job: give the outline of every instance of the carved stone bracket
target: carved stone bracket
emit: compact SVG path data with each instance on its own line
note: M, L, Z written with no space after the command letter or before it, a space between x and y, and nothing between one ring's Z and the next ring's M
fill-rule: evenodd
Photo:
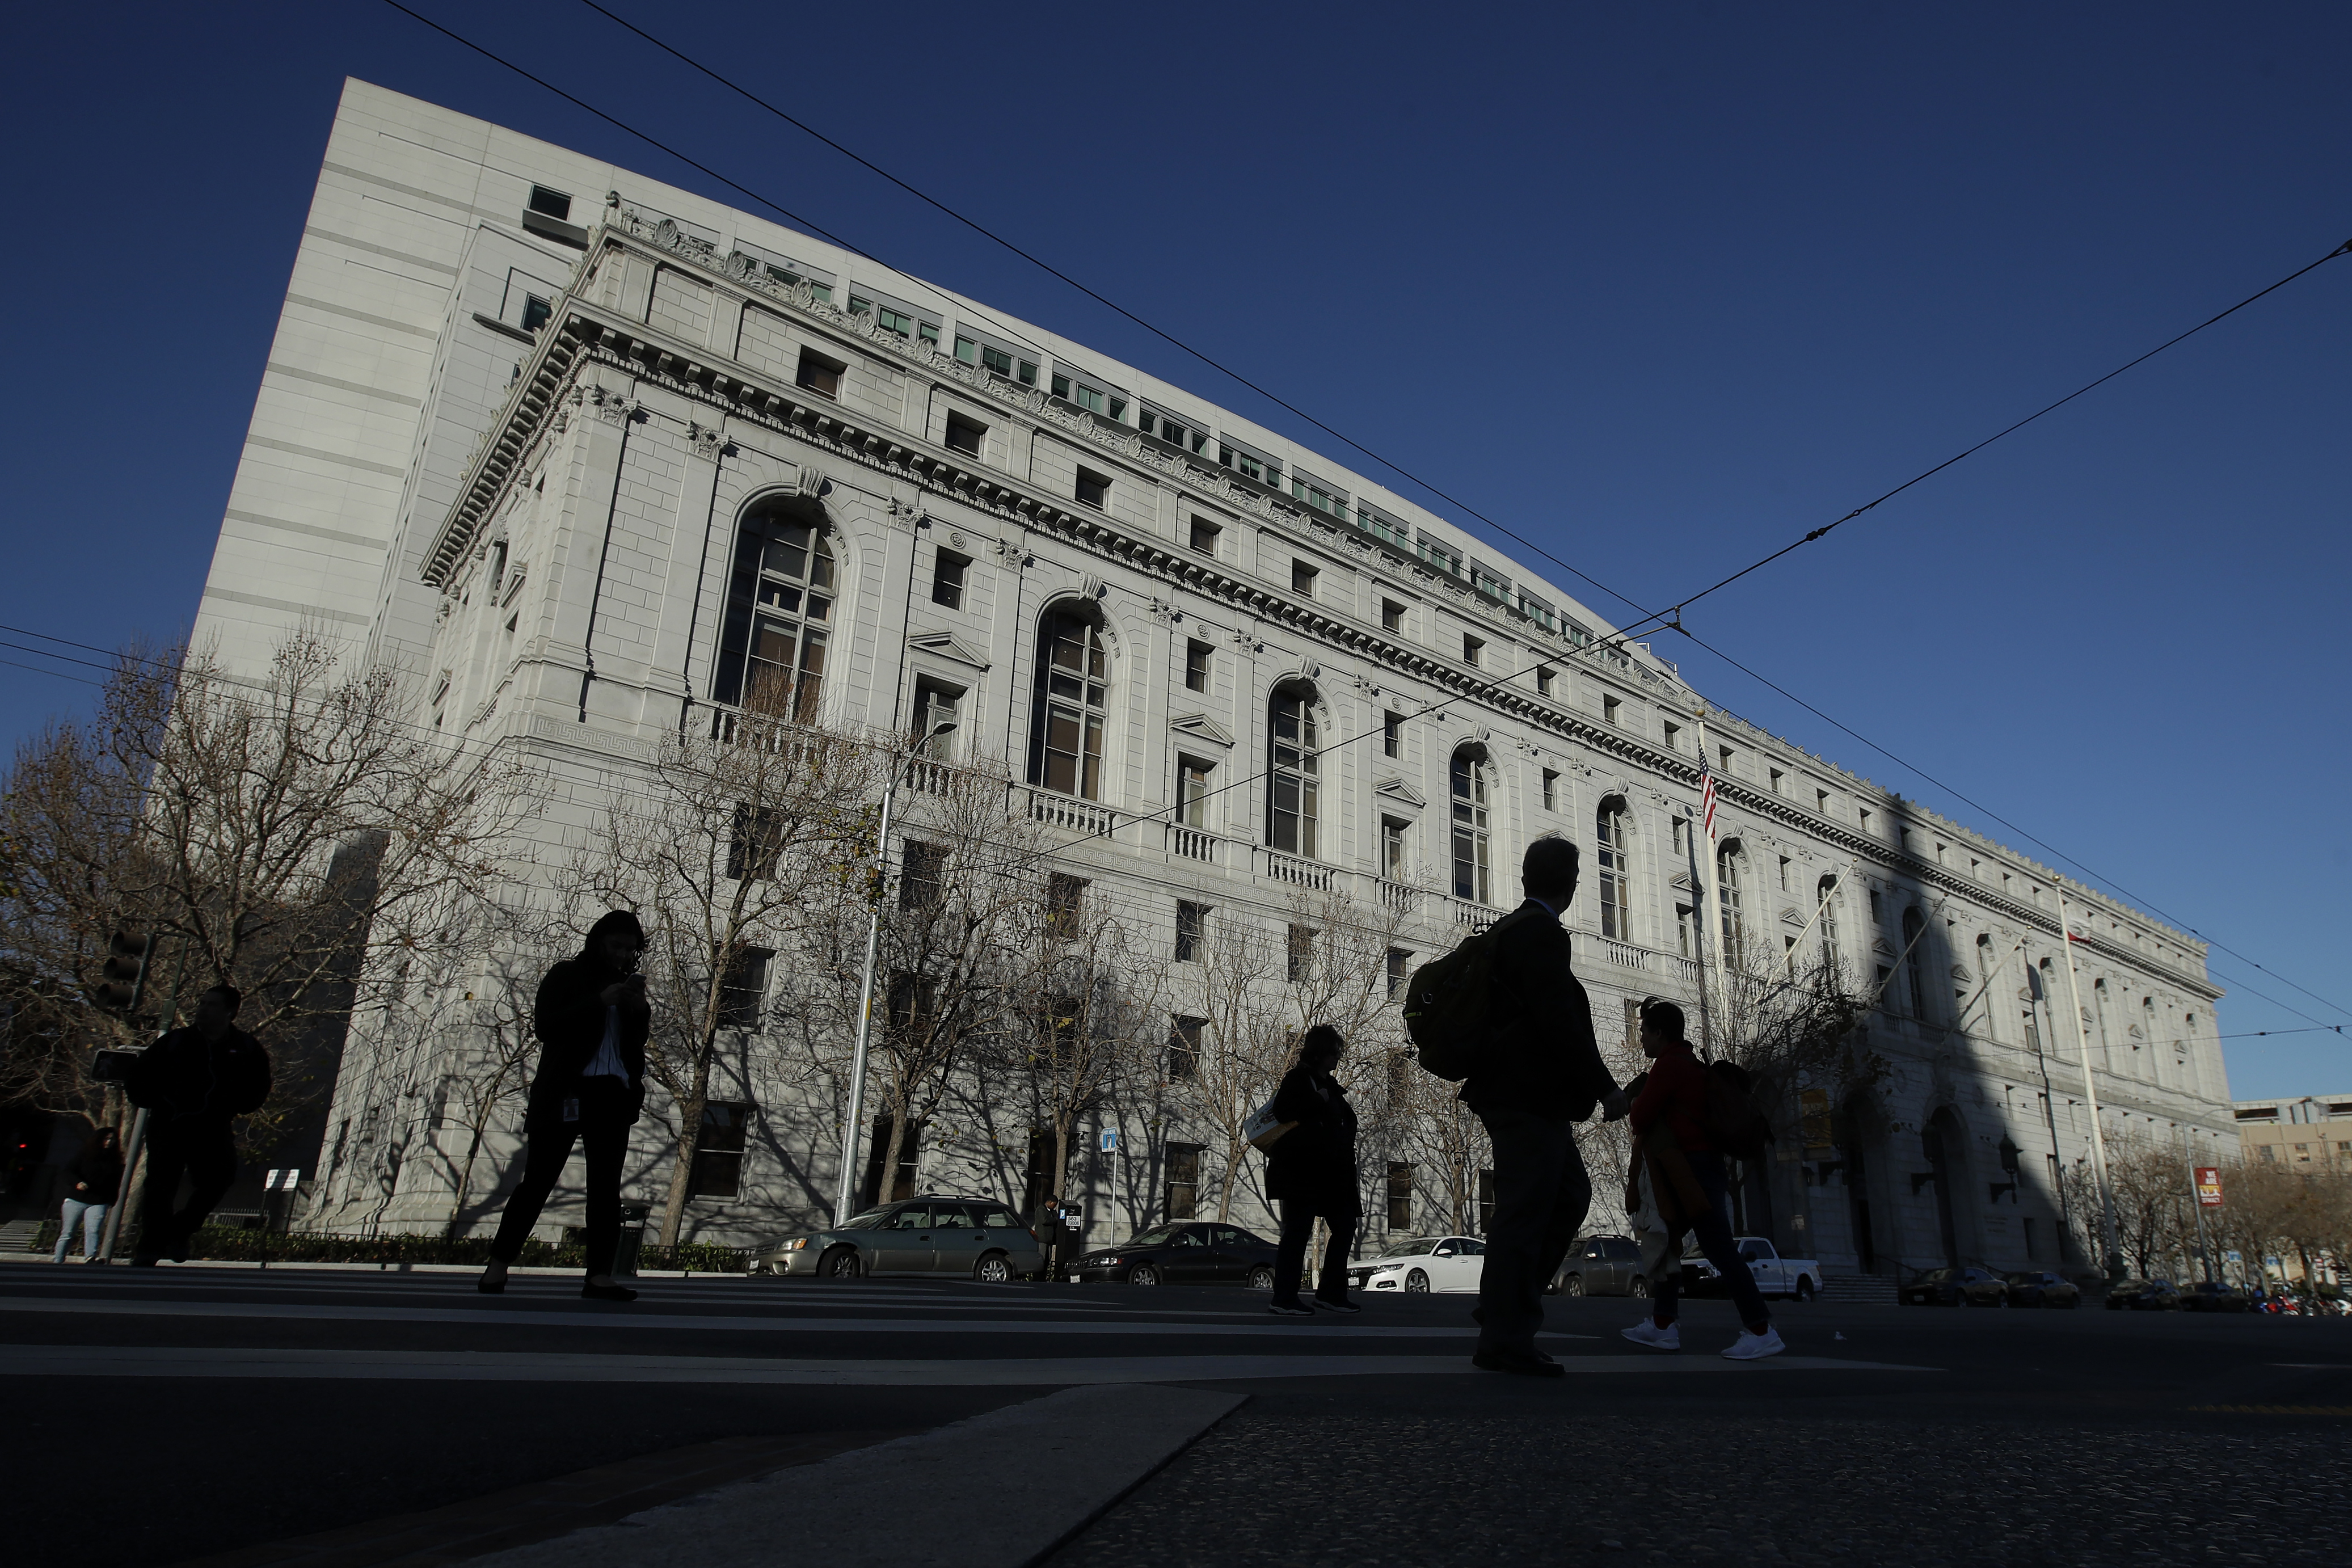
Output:
M718 428L705 426L698 421L690 421L688 426L688 450L691 455L702 460L715 462L719 460L725 443L723 436Z

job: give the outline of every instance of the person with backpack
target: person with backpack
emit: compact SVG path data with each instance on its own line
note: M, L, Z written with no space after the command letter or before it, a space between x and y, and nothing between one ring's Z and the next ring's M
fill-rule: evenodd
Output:
M236 1179L238 1166L233 1122L266 1103L272 1085L271 1061L260 1043L233 1024L243 1000L237 988L222 982L201 993L190 1025L171 1030L132 1059L123 1082L130 1101L149 1110L142 1222L131 1266L154 1267L163 1258L185 1262L194 1234ZM185 1205L177 1201L184 1175L191 1189Z
M1628 1202L1635 1202L1641 1174L1666 1223L1666 1257L1675 1256L1688 1235L1725 1281L1745 1330L1721 1355L1732 1360L1760 1360L1786 1350L1728 1223L1727 1147L1754 1136L1754 1114L1742 1072L1730 1063L1702 1065L1684 1036L1685 1017L1677 1005L1652 998L1640 1011L1642 1049L1653 1064L1631 1112L1635 1163L1629 1174ZM1662 1272L1655 1280L1651 1316L1622 1331L1633 1342L1661 1351L1679 1351L1678 1272Z
M1347 1300L1347 1263L1362 1215L1356 1158L1357 1120L1344 1087L1332 1075L1346 1047L1342 1035L1330 1025L1316 1025L1301 1037L1296 1065L1287 1072L1267 1109L1278 1131L1264 1146L1268 1158L1265 1194L1280 1205L1280 1227L1271 1313L1283 1316L1311 1316L1313 1310L1298 1299L1306 1255L1318 1218L1328 1224L1328 1242L1318 1277L1314 1305L1349 1315L1360 1310Z
M1626 1114L1627 1103L1599 1052L1586 992L1571 972L1570 938L1559 923L1577 887L1580 857L1572 842L1550 836L1529 844L1522 861L1523 904L1487 931L1465 940L1454 953L1413 975L1404 1009L1425 1068L1465 1083L1459 1097L1486 1127L1494 1152L1494 1202L1475 1313L1481 1330L1473 1364L1484 1370L1541 1377L1564 1375L1564 1369L1535 1346L1543 1318L1541 1293L1561 1266L1591 1205L1590 1181L1573 1131L1600 1104L1610 1121Z

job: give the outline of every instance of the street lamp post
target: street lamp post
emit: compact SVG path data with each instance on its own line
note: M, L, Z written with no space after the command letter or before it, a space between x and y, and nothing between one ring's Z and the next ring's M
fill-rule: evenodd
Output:
M903 771L894 760L883 795L878 823L877 850L877 879L869 916L869 928L862 972L860 1016L853 1057L849 1100L842 1144L842 1159L834 1220L837 1226L850 1219L854 1204L870 1036L875 971L877 955L881 908L880 872L887 868L889 833L896 792ZM958 728L951 719L929 727L913 749L912 756L920 756L931 741ZM889 1182L885 1173L885 1192Z
M2120 1258L2114 1198L2108 1173L2099 1105L2081 1005L2066 900L2062 890L2058 895L2058 909L2069 988L2070 1014L2076 1037L2091 1129L2091 1145L2095 1176L2102 1205L2103 1264L2111 1279L2120 1276Z

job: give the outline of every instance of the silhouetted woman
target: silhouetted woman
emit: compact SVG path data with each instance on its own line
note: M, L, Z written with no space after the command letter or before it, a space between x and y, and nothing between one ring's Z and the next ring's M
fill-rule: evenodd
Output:
M118 1200L124 1170L118 1132L112 1126L100 1126L89 1137L60 1175L63 1187L60 1226L53 1262L63 1264L77 1224L84 1229L83 1256L86 1263L98 1261L102 1230L110 1210Z
M1357 1121L1345 1089L1331 1075L1346 1047L1341 1035L1331 1026L1318 1025L1307 1031L1300 1043L1297 1063L1284 1079L1270 1107L1276 1122L1297 1123L1268 1148L1267 1195L1279 1205L1281 1224L1272 1312L1286 1316L1313 1315L1298 1296L1306 1253L1318 1217L1328 1223L1328 1237L1315 1298L1316 1305L1349 1314L1360 1310L1346 1299L1347 1264L1361 1214L1355 1147Z
M629 911L616 910L601 917L589 932L580 957L555 963L541 984L534 1006L534 1027L542 1047L528 1099L525 1121L526 1161L522 1181L508 1202L478 1289L498 1294L563 1170L576 1137L585 1156L586 1299L626 1301L637 1293L614 1282L611 1273L619 1240L619 1189L630 1130L642 1110L649 1011L643 977L635 971L646 942L638 920Z

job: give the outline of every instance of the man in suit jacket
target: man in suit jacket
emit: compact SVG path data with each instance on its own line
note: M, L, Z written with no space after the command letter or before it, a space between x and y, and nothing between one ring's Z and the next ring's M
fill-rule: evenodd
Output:
M1541 1376L1561 1375L1564 1369L1537 1350L1534 1339L1542 1323L1541 1291L1561 1265L1590 1206L1591 1184L1574 1140L1574 1127L1601 1105L1611 1121L1626 1114L1626 1101L1598 1050L1587 994L1571 972L1570 939L1559 922L1578 884L1579 851L1569 840L1545 837L1529 845L1523 860L1524 903L1496 928L1495 970L1504 1002L1501 1021L1459 1096L1483 1121L1494 1149L1494 1202L1475 1317L1482 1327L1475 1363L1484 1369Z

